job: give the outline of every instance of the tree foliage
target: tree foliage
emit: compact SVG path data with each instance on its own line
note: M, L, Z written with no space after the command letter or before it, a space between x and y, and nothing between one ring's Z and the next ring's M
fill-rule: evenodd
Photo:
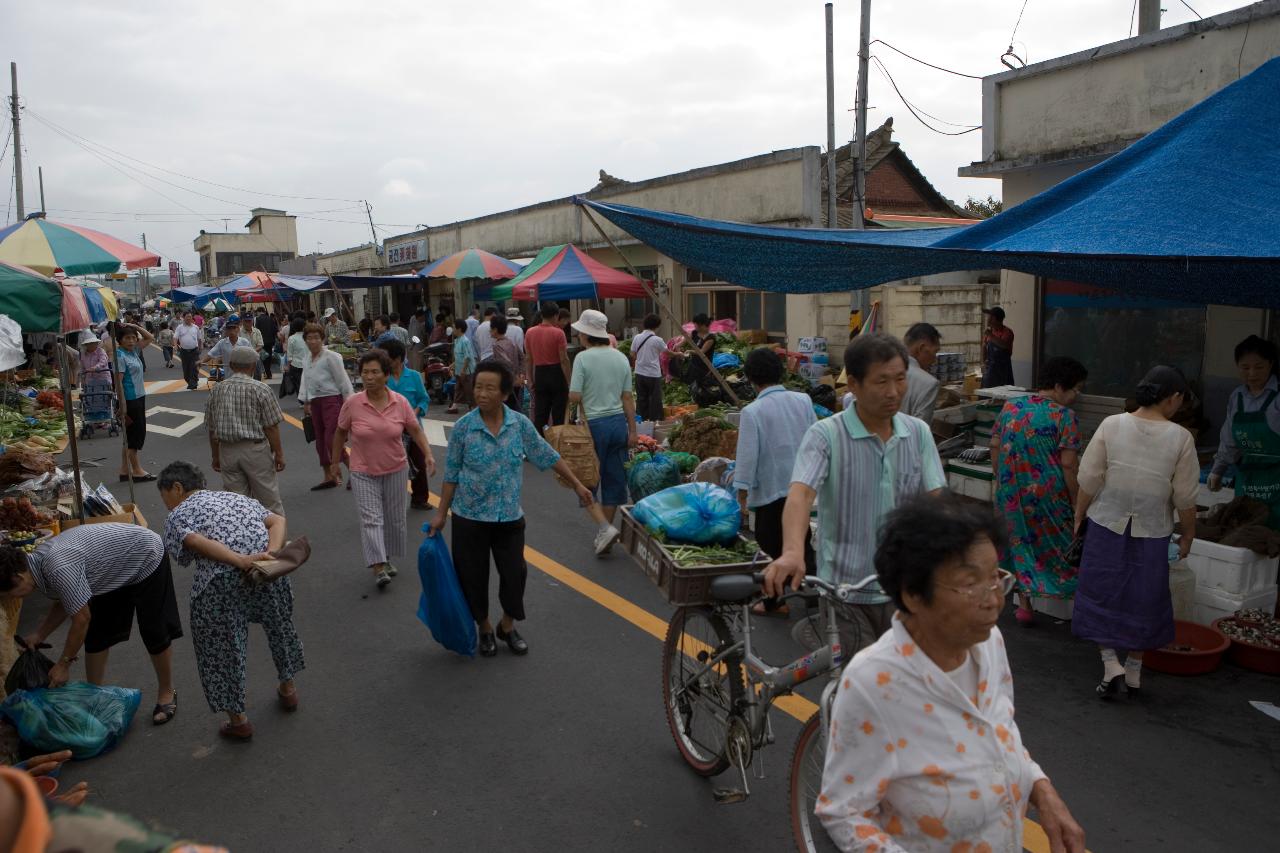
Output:
M983 219L989 218L1003 211L1003 202L988 194L985 200L970 196L963 206L964 211Z

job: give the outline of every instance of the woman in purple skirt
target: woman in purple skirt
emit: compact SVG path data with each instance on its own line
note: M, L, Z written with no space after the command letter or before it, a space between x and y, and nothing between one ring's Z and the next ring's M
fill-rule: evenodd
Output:
M1169 421L1191 394L1184 375L1174 367L1156 366L1146 375L1136 389L1137 412L1106 417L1089 443L1080 464L1076 530L1085 525L1085 542L1078 580L1072 625L1073 634L1099 645L1105 673L1096 690L1100 698L1110 698L1119 691L1121 677L1130 695L1139 694L1143 651L1163 647L1174 640L1174 624L1168 578L1170 540L1174 510L1181 523L1180 557L1186 558L1195 535L1199 469L1193 438L1187 430ZM1117 657L1117 648L1129 652L1122 667Z

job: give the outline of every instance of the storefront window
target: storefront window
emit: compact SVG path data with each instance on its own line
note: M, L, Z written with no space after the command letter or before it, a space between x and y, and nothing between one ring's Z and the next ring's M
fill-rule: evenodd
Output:
M1141 298L1085 284L1044 279L1039 361L1058 356L1070 356L1083 363L1090 373L1085 387L1088 394L1130 398L1139 379L1158 362L1181 368L1198 394L1202 392L1201 380L1206 330L1205 306Z
M762 308L760 294L755 292L745 292L740 295L739 301L738 324L740 329L762 329Z
M786 296L780 293L762 293L764 308L764 329L771 333L785 334L787 323Z

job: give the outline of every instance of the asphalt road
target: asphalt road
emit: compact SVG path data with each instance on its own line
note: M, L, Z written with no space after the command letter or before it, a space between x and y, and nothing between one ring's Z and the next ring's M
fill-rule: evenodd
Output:
M108 670L110 682L144 688L143 706L123 744L105 756L65 768L63 779L89 781L95 802L239 851L456 850L781 851L790 849L786 772L799 723L783 712L773 714L778 743L763 753L764 779L751 778L752 798L742 805L714 805L710 783L685 768L671 740L660 703L660 641L649 631L667 621L671 609L625 553L598 560L590 549L592 526L568 490L526 465L524 500L531 565L522 633L532 646L529 656L462 659L438 647L416 617L419 588L411 555L388 591L378 593L361 558L354 501L348 491L309 492L321 476L313 447L304 443L300 428L287 427L281 489L291 532L310 536L314 558L294 576L295 614L308 665L297 680L301 711L287 716L274 705L274 671L263 635L255 628L250 641L249 712L257 731L250 743L227 743L216 735L221 718L203 702L189 637L175 644L174 667L181 711L167 727L150 725L155 681L140 642L118 647ZM1009 641L1023 738L1085 828L1091 851L1271 850L1280 824L1280 724L1247 706L1249 699L1280 701L1280 680L1229 667L1200 678L1144 675L1148 702L1101 704L1091 691L1100 673L1096 655L1061 623L1018 629L1009 609L1001 625ZM178 437L152 432L141 457L152 472L178 457L209 465L202 427ZM128 487L115 481L119 440L100 437L83 443L82 457L104 460L101 479L121 498ZM762 619L765 657L781 663L797 655L783 623ZM148 405L199 414L206 394L184 391L152 395ZM138 502L154 530L163 527L164 510L153 484L138 486ZM149 352L149 382L181 377ZM184 615L191 570L174 567ZM183 414L153 415L152 424L181 428ZM39 618L40 605L33 599L23 612L24 629ZM428 513L410 511L411 532L428 520Z

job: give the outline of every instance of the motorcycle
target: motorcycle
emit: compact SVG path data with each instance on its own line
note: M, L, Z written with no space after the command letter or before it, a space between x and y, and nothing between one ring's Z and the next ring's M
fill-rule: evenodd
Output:
M439 342L427 346L424 351L423 374L426 387L430 398L437 403L445 403L448 399L448 395L445 389L446 384L453 378L453 372L451 368L452 356L452 344L448 342Z

